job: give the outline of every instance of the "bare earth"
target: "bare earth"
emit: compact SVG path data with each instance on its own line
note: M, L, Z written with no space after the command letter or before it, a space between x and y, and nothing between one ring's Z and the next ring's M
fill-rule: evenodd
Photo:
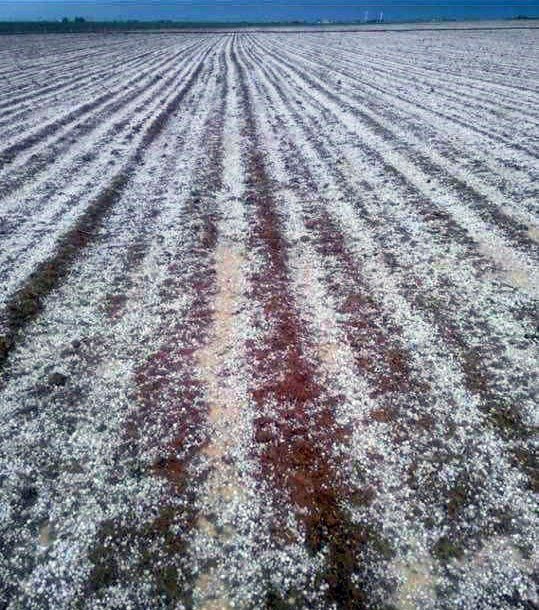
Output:
M534 443L537 384L539 29L483 31L286 32L31 36L0 37L0 608L8 610L306 609L311 610L530 610L537 607L537 474Z

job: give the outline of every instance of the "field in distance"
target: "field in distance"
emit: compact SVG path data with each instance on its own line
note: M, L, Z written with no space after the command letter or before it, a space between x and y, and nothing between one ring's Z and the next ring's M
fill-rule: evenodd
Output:
M188 610L529 610L536 607L537 472L534 449L537 383L539 31L529 26L521 29L361 32L250 32L0 36L0 607L9 610Z

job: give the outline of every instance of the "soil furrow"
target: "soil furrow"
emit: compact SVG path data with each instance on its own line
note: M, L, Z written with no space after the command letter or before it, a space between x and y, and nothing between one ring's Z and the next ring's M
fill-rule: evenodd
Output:
M148 85L145 81L155 70L172 64L180 57L189 53L190 49L186 49L157 65L140 72L134 77L123 84L120 90L121 94L115 101L118 91L110 91L83 105L76 110L46 126L35 133L19 141L0 152L0 157L6 165L16 160L21 153L42 143L47 143L47 148L52 150L55 160L77 140L86 136L108 113L112 115L117 112L125 105L145 92L148 88L158 84L161 79L159 75L154 74ZM31 163L26 162L22 176L12 171L15 175L10 182L5 180L2 186L2 196L5 197L22 186L22 181L34 178L37 173L46 169L50 163L51 157L47 153L44 158L36 152L30 159ZM174 74L157 87L154 95L160 95L175 78ZM50 142L49 138L65 127L69 127L73 123L77 124L65 131L54 142ZM129 89L139 83L144 83L142 90ZM77 122L82 118L88 116L81 122ZM192 45L192 49L198 45ZM106 103L115 100L110 104Z
M90 558L94 565L90 580L105 589L134 576L123 575L120 567L122 555L130 556L138 549L145 550L138 563L130 560L130 569L143 570L148 563L154 567L155 593L158 597L166 596L167 603L190 603L194 577L186 561L189 532L195 525L196 515L193 511L195 489L201 482L192 464L208 441L203 425L208 412L203 381L197 373L196 350L203 347L211 320L210 298L214 291L215 275L211 263L211 255L216 242L215 212L212 208L211 194L217 185L219 162L211 148L218 135L209 133L210 149L206 161L212 163L208 173L199 173L201 196L193 196L187 206L185 221L190 223L196 236L191 251L184 252L181 261L172 261L169 269L171 277L167 285L167 292L194 291L188 297L191 304L184 318L175 325L166 324L167 341L139 367L135 375L140 406L127 425L128 443L133 445L136 453L151 452L157 455L151 468L153 475L166 483L157 519L141 528L134 520L132 529L123 527L121 522L100 524L100 530L108 537L101 540L98 533L95 550L91 552ZM104 543L108 552L102 552ZM106 544L109 537L114 542Z
M347 64L356 69L359 56L361 61L367 63L366 67L375 82L381 77L389 76L397 82L401 82L407 89L413 81L417 82L421 78L428 79L423 82L423 86L429 84L457 103L464 105L462 101L467 100L469 104L473 103L476 108L497 112L502 108L508 111L520 113L516 115L523 120L530 119L533 123L538 114L528 114L524 110L528 105L531 110L535 110L533 101L520 105L516 104L514 92L506 97L500 95L498 104L492 103L485 95L491 93L491 89L481 89L481 95L476 95L472 93L477 83L469 83L465 85L461 80L448 82L447 78L433 77L432 72L420 72L413 66L404 62L398 63L387 62L382 55L370 53L363 48L360 53L352 50L345 50L346 55L336 55L335 59L340 65ZM313 56L321 56L315 45L307 47L313 50ZM369 68L371 63L376 65L376 69ZM348 54L351 60L345 61ZM301 44L301 48L305 48L305 44ZM468 108L468 112L476 109ZM484 117L484 113L476 116Z
M159 107L173 95L174 89L189 70L190 62L205 50L200 48L192 57L185 58L171 78L167 78L166 83L155 88L156 81L150 83L131 100L127 99L118 106L117 111L121 113L115 122L106 121L98 123L96 117L92 118L94 125L88 124L85 129L92 132L93 137L87 144L82 146L68 139L63 144L63 150L52 150L36 160L37 164L43 166L47 158L53 165L47 172L41 170L41 179L34 178L30 186L3 202L3 212L5 216L2 228L3 234L11 234L15 242L4 241L4 248L16 249L17 239L32 212L38 214L42 224L58 223L65 215L65 207L75 210L80 198L91 193L97 179L103 179L103 174L113 174L114 166L123 160L140 138L149 120L159 111ZM22 177L26 180L25 173L40 172L40 167L22 168ZM14 178L12 188L18 188L20 179ZM50 203L51 194L56 194L56 198ZM84 165L86 172L80 171ZM54 205L58 202L65 205Z
M415 274L407 267L400 269L399 258L403 256L399 249L405 244L399 243L393 250L386 234L392 219L378 214L370 214L364 205L356 204L357 211L368 224L370 231L376 239L387 264L395 274L397 270L404 276L400 280L402 289L411 305L424 316L459 359L466 386L470 392L481 397L481 407L505 440L518 441L512 451L516 463L523 465L530 478L532 487L537 487L537 472L532 452L527 446L533 433L527 422L526 410L518 403L526 401L533 404L533 386L528 367L512 369L507 356L514 342L514 336L510 335L502 342L496 339L495 328L490 327L488 318L477 317L475 300L470 299L468 309L460 312L450 305L463 302L463 294L446 295L448 290L456 291L457 287L451 284L451 278L442 278L439 286L440 296L433 295L433 281L423 290L424 278L419 274ZM286 154L287 163L296 176L302 176L312 192L317 192L317 186L298 161L302 156L300 149L289 142ZM334 233L328 243L343 244L348 240L335 229L329 218L324 218L320 225ZM513 394L518 387L519 399L512 398L506 389L508 371ZM332 152L319 143L318 148L323 158L330 158ZM327 170L340 182L346 182L345 176L337 170ZM354 199L355 190L343 185L343 191L350 200ZM301 126L305 116L294 113L294 120ZM280 90L281 99L285 104L288 96ZM273 75L275 88L279 89L278 77ZM305 127L306 135L314 127ZM348 252L348 263L352 262ZM379 224L384 230L377 229Z
M162 131L170 117L177 110L185 95L199 75L204 64L204 57L193 70L183 86L152 121L148 127L138 146L122 169L112 179L96 199L89 203L85 211L78 219L75 226L61 237L57 245L54 254L45 261L39 264L22 286L6 303L0 338L0 366L4 363L22 328L38 314L48 293L66 276L70 267L79 254L90 242L110 211L121 195L137 166L142 162L145 150Z
M456 176L450 174L431 157L418 151L408 155L410 162L426 175L437 178L443 185L447 185L455 192L456 196L480 216L486 222L493 222L500 231L504 235L524 252L533 254L537 248L536 241L528 236L527 229L498 207L492 205L490 201ZM400 138L394 134L395 128L390 128L381 120L352 103L344 103L342 94L338 95L318 79L308 76L296 67L297 63L284 59L283 53L268 52L265 46L266 53L278 58L294 74L305 81L311 91L319 91L330 100L356 117L383 140L390 147L394 148Z
M409 429L398 423L399 419L403 418L404 413L399 410L398 401L389 409L381 412L381 421L390 422L394 421L396 426L395 433L395 439L398 444L406 443L405 438L413 429L416 436L415 442L419 443L420 436L421 426L425 425L426 435L427 439L431 434L428 430L431 425L438 425L435 419L430 419L429 412L433 410L434 396L429 407L428 403L431 401L424 401L422 397L423 392L419 392L414 401L409 394L405 400L409 410L415 402L414 412L417 408L418 413L425 412L426 407L427 418L423 420L419 417L413 428ZM440 497L447 497L448 507L444 517L446 525L452 532L451 536L456 536L453 541L459 540L458 544L468 544L462 536L466 536L465 532L465 528L462 528L461 516L459 512L468 500L466 500L466 496L474 487L472 482L468 489L463 482L461 490L467 488L466 492L459 492L457 499L454 496L455 492L448 488L438 487L438 492L442 495L437 497L425 496L425 501L427 505L439 502ZM352 273L345 270L341 275L335 267L335 263L332 263L332 270L328 277L335 278L330 285L337 291L347 284ZM345 241L342 235L333 235L328 243L331 244L330 254L335 248L335 244L341 244ZM301 175L301 171L293 161L291 161L291 168L295 176ZM320 225L320 230L325 230L332 225L324 218ZM292 159L300 159L300 154L296 151L292 153ZM494 514L492 518L495 525L501 518L501 517ZM380 322L382 327L388 327L388 320ZM489 462L493 456L482 456L481 460L487 459ZM315 214L320 214L319 207L319 203L314 210ZM419 340L419 336L408 339L415 342ZM274 107L275 103L268 103L268 107ZM316 187L311 185L309 190L313 191ZM433 380L432 383L440 383L440 380L436 381ZM465 464L461 464L458 468L462 468ZM437 553L438 546L433 549ZM307 148L303 142L302 147ZM440 412L437 417L442 417ZM448 420L451 421L451 415ZM443 545L444 541L439 544ZM443 560L447 560L446 556ZM443 416L446 418L447 414Z
M274 500L281 515L274 532L285 544L287 535L286 516L289 509L283 502L289 502L305 532L305 542L312 555L325 552L325 565L314 583L315 591L322 592L327 603L342 608L357 608L368 603L364 584L353 577L360 570L361 552L370 542L371 532L352 523L342 506L352 492L337 466L331 460L334 445L345 442L348 432L337 423L334 411L334 397L323 390L318 381L316 365L308 358L305 350L308 343L304 327L291 293L286 243L273 185L264 162L245 70L233 54L233 58L241 78L242 105L246 123L245 139L252 144L247 152L247 197L253 212L250 245L261 257L261 267L251 279L251 296L261 307L260 327L269 327L260 340L250 348L255 385L252 391L258 414L255 424L255 440L261 448L256 452L263 472L275 488ZM302 591L273 591L266 600L269 608L291 596L299 606L306 603Z
M369 106L378 114L388 116L392 122L404 125L420 139L428 138L431 142L436 142L443 152L447 156L457 165L461 164L462 149L469 140L469 130L475 128L474 122L469 120L459 129L451 117L446 121L436 109L440 102L433 104L432 99L438 100L439 92L433 93L432 86L428 96L419 97L417 94L409 98L399 95L392 86L394 74L387 74L387 80L392 79L388 84L385 79L381 81L384 87L377 86L372 79L367 81L352 63L353 71L347 71L345 77L355 96L358 92L358 78L361 85L359 91L361 102ZM494 159L489 159L485 166L477 156L468 167L480 175L480 181L476 181L476 188L484 187L483 181L490 179L492 172L493 188L499 184L499 174L509 174L510 159L501 164ZM329 72L328 56L315 54L316 59L325 67L327 75L334 83L336 89L342 88L342 79L334 80L334 61L331 65L333 71ZM491 139L479 148L483 156L494 156ZM389 103L381 104L376 96L369 95L369 91L380 93ZM510 142L510 158L514 157L514 147L518 145L514 136ZM451 140L462 131L462 137L459 142L452 145ZM420 99L430 98L430 105L421 104ZM523 122L523 129L529 133L529 124ZM446 135L442 140L439 132L442 127ZM536 156L535 152L529 161L534 162ZM501 154L497 146L494 154ZM435 123L429 130L429 122ZM478 147L478 142L474 142L474 147ZM525 176L519 176L520 182ZM459 117L463 116L461 110Z

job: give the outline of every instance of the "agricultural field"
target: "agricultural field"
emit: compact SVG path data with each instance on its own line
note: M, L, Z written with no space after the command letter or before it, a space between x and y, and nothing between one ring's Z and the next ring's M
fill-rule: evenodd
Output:
M108 35L4 36L0 40L0 606L8 610L504 610L537 608L537 475L534 440L537 384L539 29L481 31L136 33Z

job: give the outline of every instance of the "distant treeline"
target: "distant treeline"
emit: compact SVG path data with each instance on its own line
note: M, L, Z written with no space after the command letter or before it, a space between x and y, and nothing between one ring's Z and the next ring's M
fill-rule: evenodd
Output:
M237 28L255 26L272 27L295 26L342 25L366 25L376 23L375 20L368 21L324 22L291 21L285 22L215 22L185 22L165 20L153 21L140 21L136 20L118 21L88 21L81 17L77 17L71 20L66 18L59 21L50 21L0 22L0 34L75 33L93 33L162 30L218 29ZM515 20L530 19L526 16L516 16Z
M139 21L135 20L121 21L99 22L88 21L82 18L76 18L72 20L17 22L0 22L0 34L41 33L96 33L140 30L199 29L234 28L261 25L248 22L227 23L221 22L196 22L158 21ZM264 23L263 26L278 26L287 25L295 26L308 24L304 22L292 22Z

